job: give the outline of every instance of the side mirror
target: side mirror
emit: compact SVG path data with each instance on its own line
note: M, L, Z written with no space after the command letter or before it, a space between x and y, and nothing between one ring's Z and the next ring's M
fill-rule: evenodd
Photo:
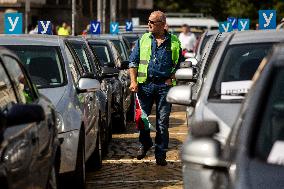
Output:
M175 78L178 80L192 80L193 78L193 68L180 68L179 70L178 68L175 74Z
M99 81L95 79L85 78L80 78L78 84L77 89L79 93L86 92L93 92L100 89L101 88L100 83Z
M185 163L196 164L197 164L210 167L219 167L224 168L228 167L228 163L225 161L221 160L221 145L220 141L210 138L215 133L219 131L218 123L216 122L211 121L207 121L205 122L198 123L192 125L191 130L192 134L194 137L187 140L184 145L183 148L182 154L182 158Z
M189 61L185 61L180 63L180 68L188 68L192 67L192 63Z
M5 116L6 120L6 125L8 126L12 126L17 125L43 121L45 118L45 113L43 109L40 105L28 104L25 105L21 104L14 104L8 111Z
M192 58L188 58L185 60L191 62L192 67L193 66L196 66L198 64L198 60L194 57L190 57Z
M191 105L192 102L191 97L192 96L191 87L190 85L182 85L180 86L176 86L171 88L168 93L166 98L167 102L171 103L172 104L187 105Z
M199 137L197 138L206 137L213 137L213 135L219 132L219 126L217 121L201 121L203 122L198 122L191 125L191 135L194 137Z
M123 70L128 69L129 68L129 64L130 62L126 60L124 61L122 61L120 67L118 67L118 69Z
M102 70L102 77L106 78L109 77L117 76L119 74L119 70L117 68L109 67L103 67Z

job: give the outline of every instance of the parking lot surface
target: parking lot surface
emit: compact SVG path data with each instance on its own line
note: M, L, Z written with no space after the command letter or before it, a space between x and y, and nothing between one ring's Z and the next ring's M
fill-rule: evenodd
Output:
M109 147L108 153L104 159L102 169L98 171L87 171L87 189L97 188L114 189L125 188L169 188L173 189L182 188L183 184L182 179L182 164L180 160L180 151L183 143L187 135L186 116L184 107L174 105L172 108L172 112L170 118L170 126L169 130L170 138L169 149L167 153L167 157L168 165L163 167L155 164L154 148L151 149L143 160L136 160L136 153L139 147L138 134L133 123L128 125L127 131L117 134L113 134L113 139ZM155 123L155 116L153 110L150 119L151 123ZM152 132L151 135L154 142L155 133Z

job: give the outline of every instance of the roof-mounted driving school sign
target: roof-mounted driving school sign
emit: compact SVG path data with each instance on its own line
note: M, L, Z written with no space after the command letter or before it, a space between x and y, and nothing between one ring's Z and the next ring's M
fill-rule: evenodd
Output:
M219 22L219 32L222 32L220 33L225 32L231 32L233 30L231 22L225 21L227 22Z
M110 25L110 33L113 34L118 34L119 32L119 23L117 22L111 22Z
M243 19L239 18L238 21L238 30L240 31L249 30L250 24L250 20L248 19Z
M261 10L257 11L259 12L259 29L263 29L261 30L268 29L276 29L276 10Z
M98 21L91 21L90 26L91 24L90 29L90 33L93 34L100 34L101 32L101 23Z
M23 32L23 28L22 13L6 13L4 16L4 33L7 34L22 34Z
M38 34L45 34L52 35L52 26L51 21L38 21Z
M127 31L133 31L133 24L131 20L126 20L125 25L126 32Z
M238 19L234 17L228 17L227 20L229 22L232 24L232 28L234 29L238 29Z

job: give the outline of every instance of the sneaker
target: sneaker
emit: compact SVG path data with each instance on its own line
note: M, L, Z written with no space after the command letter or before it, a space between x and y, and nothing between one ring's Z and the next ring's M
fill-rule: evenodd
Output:
M162 166L166 166L167 164L167 163L166 159L161 158L157 158L156 160L156 164Z
M144 147L140 147L137 153L137 159L140 160L144 158L146 156L147 152L151 147L146 147L148 148Z

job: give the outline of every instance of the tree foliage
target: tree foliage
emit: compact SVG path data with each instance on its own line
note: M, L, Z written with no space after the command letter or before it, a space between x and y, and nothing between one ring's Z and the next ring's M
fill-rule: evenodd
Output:
M188 1L180 0L154 0L154 8L162 10L166 12L183 12L198 13L202 13L206 16L211 16L215 18L219 21L225 21L229 17L247 18L251 19L252 24L258 23L258 10L265 9L275 9L277 12L277 21L279 22L284 16L284 2L277 0L213 0L215 1L209 0L186 0Z

